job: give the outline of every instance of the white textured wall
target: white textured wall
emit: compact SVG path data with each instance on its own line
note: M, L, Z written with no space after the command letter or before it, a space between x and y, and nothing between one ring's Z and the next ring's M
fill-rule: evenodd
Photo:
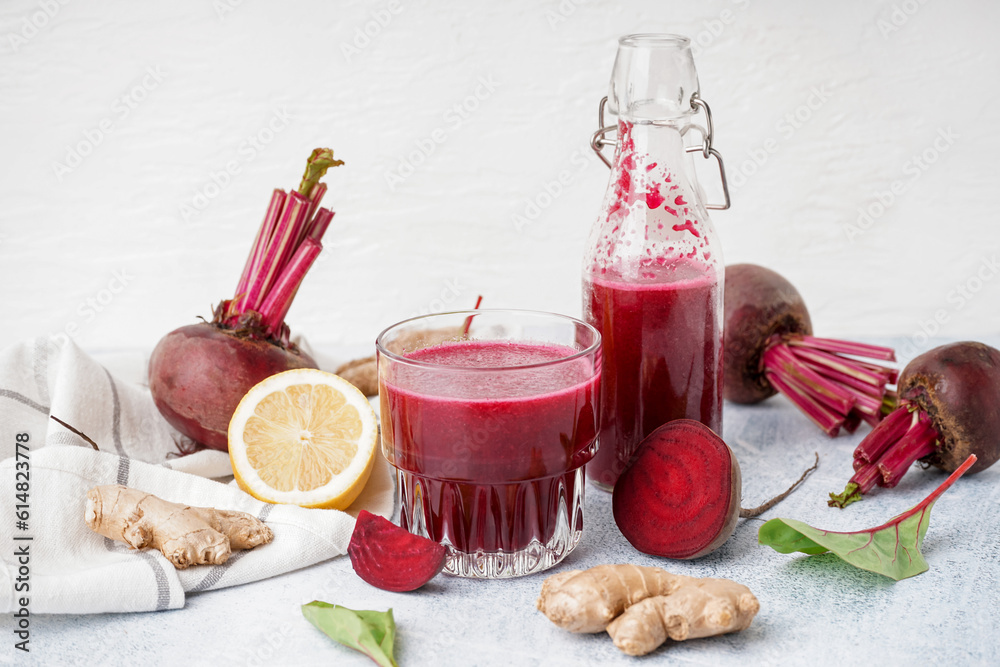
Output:
M70 329L87 348L150 347L168 330L209 313L209 304L231 295L272 187L296 187L304 159L314 146L330 145L348 164L332 173L327 203L338 211L322 260L310 274L289 317L291 326L317 343L363 343L400 317L442 305L469 306L481 292L486 306L536 308L579 314L579 257L606 183L607 171L585 148L613 61L617 35L640 31L672 31L697 36L702 95L712 104L733 187L734 208L714 215L728 261L753 261L775 267L799 286L822 334L914 335L937 315L944 335L973 336L1000 331L1000 237L995 202L1000 154L999 5L984 1L853 0L835 3L752 0L607 2L603 1L349 2L234 0L181 0L160 3L117 0L4 0L0 10L0 287L5 314L0 346L24 337ZM444 141L394 190L387 178L418 145L435 137ZM567 186L530 224L518 230L512 219L562 175ZM98 144L71 170L56 169L81 142ZM378 16L386 25L353 52L345 49ZM181 208L205 192L216 195L186 221ZM218 192L211 183L228 165L238 170ZM462 119L452 108L465 102L477 108ZM876 213L862 229L858 208ZM270 141L256 150L247 141L254 135ZM878 195L894 202L879 210ZM914 155L934 162L918 167Z

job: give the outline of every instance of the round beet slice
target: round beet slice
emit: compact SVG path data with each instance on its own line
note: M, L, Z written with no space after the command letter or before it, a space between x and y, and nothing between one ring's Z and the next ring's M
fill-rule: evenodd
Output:
M396 592L412 591L426 584L445 567L446 547L425 537L413 534L382 517L363 510L359 514L348 548L348 552L355 572L366 582L380 589Z
M643 553L677 559L691 559L707 554L722 545L733 532L740 514L741 476L739 464L728 445L707 426L692 420L675 420L653 431L640 445L631 463L615 484L613 495L613 514L620 531L634 547Z

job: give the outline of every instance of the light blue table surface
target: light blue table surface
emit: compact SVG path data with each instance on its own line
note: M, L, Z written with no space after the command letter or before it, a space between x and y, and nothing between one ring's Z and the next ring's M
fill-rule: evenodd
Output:
M762 607L750 628L738 634L666 645L642 661L651 664L747 665L842 665L854 662L871 665L1000 664L1000 465L957 482L934 506L923 549L930 571L900 582L854 568L833 556L783 555L757 544L758 520L742 520L732 538L720 550L695 561L671 561L638 554L619 533L611 516L610 496L588 486L584 535L577 549L553 571L622 562L660 566L676 573L731 578L752 588ZM31 655L11 651L11 634L0 654L0 662L44 665L189 664L236 665L362 665L374 663L326 638L301 617L300 605L316 598L358 609L394 609L398 630L396 655L400 665L624 665L641 663L619 652L606 634L574 635L557 628L534 608L545 573L513 580L479 581L440 576L416 593L398 594L377 590L356 577L346 556L247 586L189 595L185 609L152 613L32 617ZM841 489L851 474L852 450L869 429L829 440L782 396L757 406L725 405L724 437L742 465L744 506L753 507L790 485L820 452L821 466L798 490L762 518L793 517L822 528L850 530L876 526L917 503L946 478L940 471L913 469L893 491L880 491L843 511L826 507L826 493ZM983 339L996 347L1000 337Z

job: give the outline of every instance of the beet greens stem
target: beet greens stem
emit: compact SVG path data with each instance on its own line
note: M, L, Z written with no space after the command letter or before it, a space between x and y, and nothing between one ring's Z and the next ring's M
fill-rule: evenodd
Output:
M317 212L309 227L307 237L318 241L321 240L334 216L334 212L324 208L320 208Z
M320 252L322 248L320 242L308 237L298 249L292 259L287 265L259 311L266 330L272 335L277 334L280 330L292 302L293 298L306 274Z
M833 382L839 383L850 389L854 389L855 393L859 393L876 397L881 395L886 383L884 382L877 384L860 380L854 377L837 371L826 366L813 363L811 360L803 359L796 354L797 361Z
M910 467L918 460L935 452L934 443L940 438L937 432L926 419L920 419L916 425L907 431L895 446L889 448L876 464L882 477L878 482L879 486L891 488L897 485L902 477Z
M327 190L327 185L320 183L314 186L308 196L310 203L308 211L306 216L306 220L313 220L320 203L322 200ZM303 231L308 231L308 229Z
M940 436L926 413L912 404L904 403L874 428L854 451L854 474L841 494L830 493L829 506L841 508L858 501L876 485L893 488L916 461L933 453Z
M881 526L869 530L874 533L880 530L897 525L914 514L921 512L935 502L954 482L968 471L978 460L976 454L970 454L964 462L953 472L949 476L942 484L923 500L914 507L899 515L891 519Z
M897 370L856 358L858 356L881 361L895 361L895 352L890 348L860 343L793 334L776 335L769 340L761 357L762 371L774 389L784 394L812 420L831 437L837 435L842 427L852 433L862 419L874 426L881 420L887 395L894 391L887 386L895 382L898 374Z
M328 187L319 181L331 167L342 165L342 161L334 159L332 149L318 147L310 156L298 191L287 193L279 189L273 191L267 210L245 264L234 298L221 304L216 310L215 323L228 328L240 328L281 343L287 342L288 332L284 319L306 273L322 249L321 241L334 216L333 211L319 207ZM252 323L260 321L262 332Z
M855 462L859 461L865 464L874 464L890 446L901 438L911 427L913 418L908 410L896 410L887 417L880 426L872 431L857 447L854 453Z
M264 218L259 230L236 291L234 300L236 314L242 314L245 310L247 301L248 291L256 277L271 239L272 235L286 198L284 191L276 188L273 193Z
M297 193L291 193L286 201L285 206L262 265L251 288L247 302L248 308L259 312L261 306L283 266L285 257L294 251L293 245L297 237L297 222L304 217L308 206L308 200Z
M804 335L796 339L790 340L788 345L813 348L835 353L896 362L895 352L892 348L856 342L809 336Z
M804 348L795 349L795 356L804 361L808 361L828 369L832 372L839 373L875 387L884 386L886 382L884 376L854 363L850 360L819 350Z
M838 416L807 393L801 391L786 381L780 370L775 370L766 374L770 383L779 391L784 394L796 405L815 423L831 437L836 436L839 431L841 421Z
M765 366L775 372L783 372L786 380L796 384L802 390L809 392L812 396L838 413L845 414L851 410L854 402L854 398L851 393L832 382L824 378L804 365L797 363L796 357L787 346L777 345L772 347L765 352Z

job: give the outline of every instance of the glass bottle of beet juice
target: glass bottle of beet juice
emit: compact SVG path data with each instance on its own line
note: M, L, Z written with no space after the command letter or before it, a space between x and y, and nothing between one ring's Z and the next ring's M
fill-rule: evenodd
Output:
M585 319L600 331L603 339L602 416L598 453L587 466L587 476L599 487L610 490L642 439L660 425L678 418L695 419L722 433L722 321L724 269L720 245L705 209L729 207L722 159L712 146L712 124L709 110L698 94L698 82L688 38L674 35L631 35L620 39L608 96L600 104L601 129L593 136L592 146L612 172L599 217L592 229L583 267L583 302ZM693 156L717 159L726 200L724 205L707 206L695 176ZM605 106L618 117L617 126L604 127ZM705 112L707 130L692 123L699 110ZM612 162L601 153L602 146L616 145ZM604 138L617 129L617 141Z

